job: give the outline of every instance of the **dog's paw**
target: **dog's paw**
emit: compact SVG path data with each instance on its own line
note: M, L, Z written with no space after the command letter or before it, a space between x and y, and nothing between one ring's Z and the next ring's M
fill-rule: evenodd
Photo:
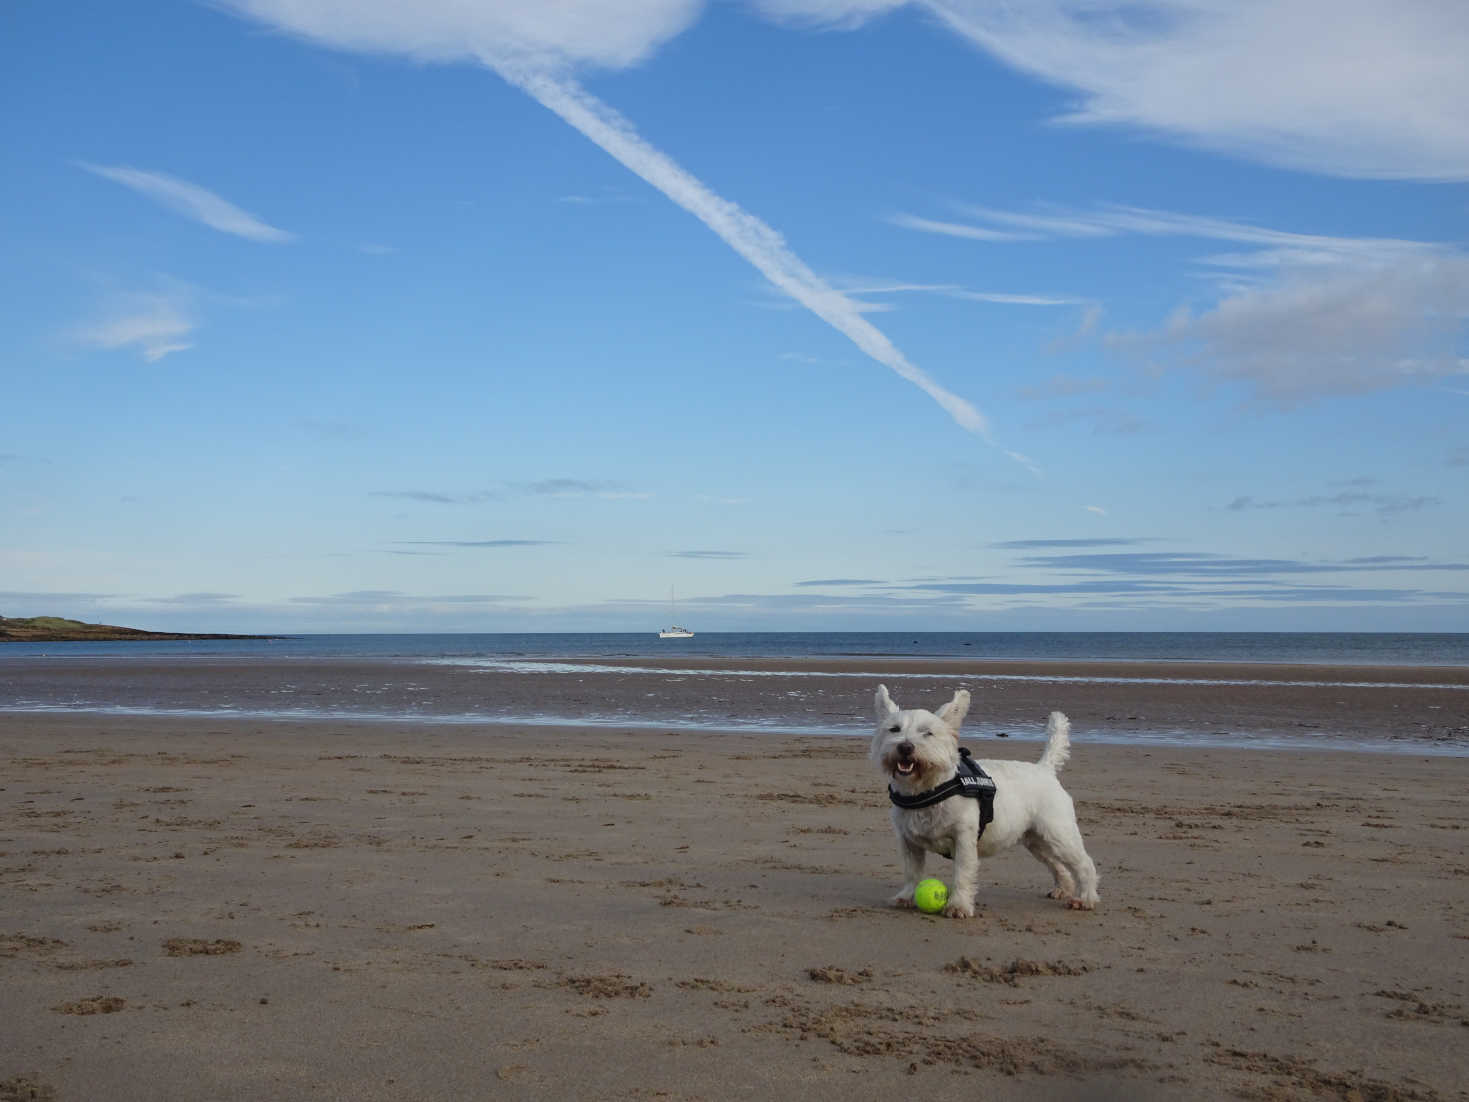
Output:
M1075 897L1067 899L1066 904L1067 909L1072 910L1084 910L1089 911L1094 909L1098 901L1095 899L1086 899Z
M952 918L969 918L974 916L975 910L973 904L964 902L956 899L951 899L943 909L944 916Z
M911 891L894 896L891 901L893 906L904 909L915 909L916 905L913 900Z

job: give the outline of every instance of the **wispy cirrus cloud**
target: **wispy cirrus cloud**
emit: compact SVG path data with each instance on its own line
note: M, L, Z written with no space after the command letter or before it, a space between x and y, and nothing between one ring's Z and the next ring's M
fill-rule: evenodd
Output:
M99 319L76 328L73 334L80 343L105 350L134 350L151 364L173 353L193 348L192 334L199 326L192 295L184 290L175 288L162 292L137 292L111 295Z
M127 166L107 166L78 161L77 166L93 174L120 184L180 215L219 231L254 241L268 243L285 243L295 240L295 235L271 225L203 187L164 173L147 171Z
M1106 204L1085 208L1044 205L1025 212L972 204L959 204L957 208L979 224L971 227L963 223L931 223L901 215L891 219L895 224L927 232L962 237L976 236L959 231L972 228L980 232L1008 235L991 239L1035 242L1070 239L1100 239L1124 236L1172 237L1224 242L1252 247L1253 251L1206 255L1201 262L1227 267L1268 268L1354 264L1377 265L1430 256L1450 251L1440 243L1409 239L1315 234L1287 231L1233 219L1120 204Z
M702 560L737 560L749 558L748 553L739 551L723 550L684 550L680 551L669 552L669 557Z
M888 218L892 224L916 231L984 242L1009 242L1039 240L1041 235L994 228L973 224L931 219L905 213L898 213Z
M1051 307L1060 306L1090 305L1088 300L1071 296L1019 292L979 291L952 284L931 284L890 281L861 281L840 285L843 293L862 300L868 309L886 307L881 304L866 303L867 297L880 295L921 294L966 301L1008 305Z

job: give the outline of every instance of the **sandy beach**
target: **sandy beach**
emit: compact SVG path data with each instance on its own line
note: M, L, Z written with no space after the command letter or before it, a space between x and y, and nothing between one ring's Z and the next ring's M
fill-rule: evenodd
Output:
M1102 877L1100 909L1076 914L1043 897L1049 878L1027 854L1013 851L983 866L977 918L963 922L889 908L899 872L881 786L866 761L864 738L642 729L23 714L0 715L0 1100L22 1099L904 1098L955 1090L982 1098L1469 1098L1463 1044L1469 1037L1469 867L1463 816L1469 757L1087 744L1081 736L1064 776ZM1037 745L978 731L968 740L980 756L1034 758Z

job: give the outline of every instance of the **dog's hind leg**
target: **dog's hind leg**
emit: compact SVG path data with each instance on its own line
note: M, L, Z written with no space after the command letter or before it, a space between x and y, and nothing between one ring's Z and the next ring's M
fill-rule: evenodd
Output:
M1076 894L1067 899L1067 906L1073 909L1092 910L1099 901L1098 887L1099 879L1094 863L1086 851L1079 829L1073 823L1066 837L1056 844L1057 857L1070 871L1076 883Z
M1047 850L1064 868L1073 882L1074 893L1065 896L1068 908L1092 910L1099 901L1098 888L1099 878L1094 864L1087 852L1072 811L1064 817L1054 816L1035 825L1034 830Z
M1046 894L1053 899L1070 899L1076 894L1076 883L1071 873L1041 836L1034 832L1029 832L1022 840L1028 851L1052 873L1054 884L1053 889Z

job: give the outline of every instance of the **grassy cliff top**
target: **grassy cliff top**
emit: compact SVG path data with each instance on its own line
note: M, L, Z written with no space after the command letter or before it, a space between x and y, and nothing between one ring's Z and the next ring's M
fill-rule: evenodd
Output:
M154 632L111 625L94 624L58 617L42 616L26 618L0 617L0 642L38 642L221 639L268 638L264 636Z

